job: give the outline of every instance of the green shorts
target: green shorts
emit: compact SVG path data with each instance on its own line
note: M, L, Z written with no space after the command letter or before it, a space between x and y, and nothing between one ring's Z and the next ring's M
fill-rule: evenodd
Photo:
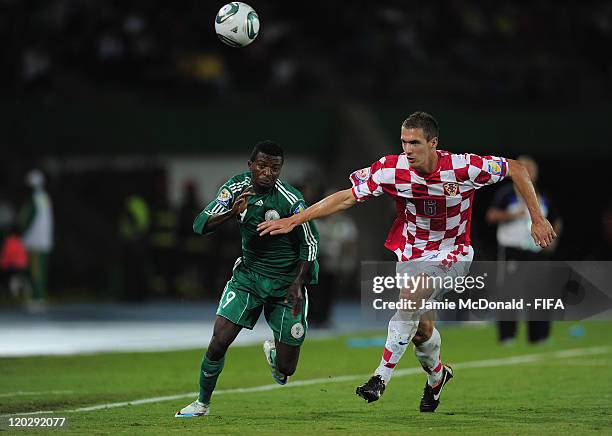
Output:
M302 288L303 296L301 313L297 317L293 317L291 305L284 303L285 297L277 297L273 295L283 295L290 284L285 280L273 279L249 270L238 261L231 278L227 283L221 297L216 314L225 318L236 324L249 329L253 329L263 309L266 320L272 330L277 341L292 346L300 346L304 341L308 327L307 321L308 303L306 288Z

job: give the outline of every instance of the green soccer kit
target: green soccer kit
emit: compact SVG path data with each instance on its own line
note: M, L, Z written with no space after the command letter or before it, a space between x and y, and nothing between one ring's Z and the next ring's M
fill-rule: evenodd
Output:
M256 226L263 221L287 217L301 212L306 206L301 194L296 188L278 179L275 185L268 193L254 195L249 198L246 210L236 217L239 223L242 243L242 256L236 261L231 278L226 285L220 300L217 314L226 318L238 325L252 329L263 310L267 321L279 342L299 346L303 342L307 329L307 318L308 303L306 289L303 289L304 299L301 312L296 318L292 314L291 305L283 302L287 295L287 289L297 276L297 265L299 261L314 261L305 284L317 284L318 264L317 259L319 236L315 224L308 222L296 227L290 234L260 237ZM193 226L195 233L206 234L205 227L210 216L225 212L231 209L236 198L251 186L251 172L245 172L229 179L219 190L216 198L196 217Z

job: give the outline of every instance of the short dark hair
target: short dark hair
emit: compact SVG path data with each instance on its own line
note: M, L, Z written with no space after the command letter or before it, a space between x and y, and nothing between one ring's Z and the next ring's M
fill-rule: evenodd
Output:
M437 122L435 118L431 115L425 112L414 112L402 123L402 127L407 128L421 128L423 131L428 142L435 137L439 137L439 127Z
M259 152L272 156L277 156L281 157L281 158L284 163L284 154L283 149L275 142L270 140L266 140L257 143L254 148L251 154L250 159L251 163L255 161Z

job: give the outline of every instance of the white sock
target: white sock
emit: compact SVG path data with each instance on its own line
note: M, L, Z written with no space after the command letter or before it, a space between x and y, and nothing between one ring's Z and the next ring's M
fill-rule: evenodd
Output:
M418 321L409 320L410 317L399 310L389 321L388 334L382 359L375 373L381 376L386 385L390 380L394 369L404 353L410 342L416 332L418 325Z
M437 329L434 327L431 337L426 341L418 345L415 345L414 351L415 355L421 364L423 368L428 374L428 382L430 386L435 386L442 380L442 364L440 359L441 337Z

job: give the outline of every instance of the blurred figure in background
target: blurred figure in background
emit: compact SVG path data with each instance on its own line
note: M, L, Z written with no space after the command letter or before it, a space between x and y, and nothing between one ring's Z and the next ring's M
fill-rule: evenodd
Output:
M119 232L122 248L123 290L124 298L129 301L142 301L148 296L149 286L149 248L147 242L147 237L150 231L150 208L145 199L139 195L131 195L125 198L124 207L119 220Z
M594 247L587 257L587 260L612 260L612 201L609 201L602 212L600 218L600 236L595 242Z
M29 264L27 251L18 233L16 226L13 226L7 233L3 241L0 251L0 269L4 288L5 283L12 297L16 299L22 299L28 301L31 297L31 287L28 278L28 268Z
M320 248L320 277L319 284L315 289L317 293L313 293L310 305L310 322L316 327L330 327L329 316L335 293L343 288L358 291L356 287L356 278L358 262L357 255L357 242L358 232L357 227L352 218L347 214L335 214L317 222L321 239L325 242ZM328 189L322 197L327 197L336 191Z
M499 188L491 205L487 212L486 217L487 222L491 224L497 224L498 260L500 267L498 278L498 285L502 286L511 280L513 276L518 277L521 273L521 261L528 261L549 260L558 243L558 238L548 247L543 249L535 244L531 235L531 220L524 201L515 190L512 184L506 184ZM539 172L537 164L534 159L528 156L520 156L517 160L525 166L535 187L542 213L551 223L556 234L561 235L562 222L549 198L538 189L537 181ZM551 322L544 320L528 320L528 341L535 344L546 341L550 334ZM515 339L517 332L517 321L498 321L498 339L503 344L509 344Z
M11 232L11 227L15 224L16 216L16 212L12 204L8 198L8 191L9 193L8 183L4 180L0 180L0 231L4 235Z
M201 209L200 202L194 180L186 180L183 186L182 202L179 207L178 214L177 236L179 248L178 266L183 270L179 271L180 277L179 291L181 296L202 297L202 283L212 283L214 271L209 268L204 268L203 265L210 265L215 262L212 258L217 254L210 238L202 238L193 231L193 217L198 215Z
M176 292L178 241L177 234L178 216L168 199L165 175L158 177L156 181L156 189L151 208L149 243L153 268L153 277L152 288L156 293L169 297L176 297Z
M44 174L39 169L33 169L26 175L26 183L32 190L31 197L21 211L20 216L23 243L28 251L30 266L30 275L33 291L33 300L28 307L34 311L44 310L44 305L47 295L47 284L49 256L53 248L53 213L51 200L44 188L45 182Z

